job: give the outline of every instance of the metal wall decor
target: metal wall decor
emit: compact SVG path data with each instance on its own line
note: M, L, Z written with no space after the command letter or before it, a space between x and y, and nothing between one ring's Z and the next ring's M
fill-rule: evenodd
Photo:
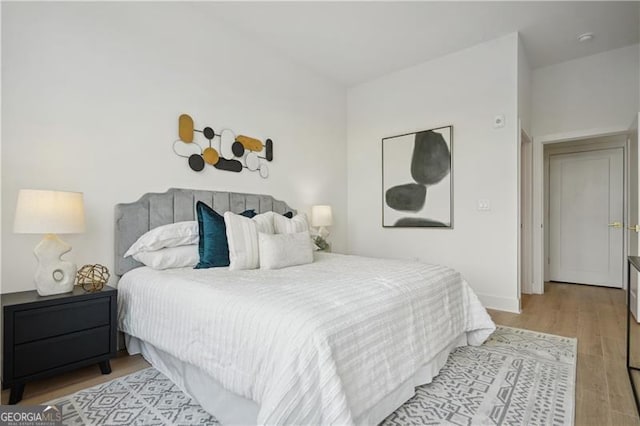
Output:
M174 141L173 146L174 153L179 156L188 159L188 165L193 171L200 172L208 164L220 170L235 172L241 172L244 168L253 171L257 171L262 178L267 178L269 173L267 163L273 161L273 143L272 139L266 139L264 144L258 139L243 135L236 135L231 129L222 129L218 134L210 127L205 127L201 130L195 129L193 118L186 114L181 114L178 120L178 139ZM208 142L208 146L204 149L193 140L196 132L201 133ZM226 158L222 155L223 145L231 148L232 158ZM217 149L213 147L213 142L217 138ZM263 153L262 157L259 153Z

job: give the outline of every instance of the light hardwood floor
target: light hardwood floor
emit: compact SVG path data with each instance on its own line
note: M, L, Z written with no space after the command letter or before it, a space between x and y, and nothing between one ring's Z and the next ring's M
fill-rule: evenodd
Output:
M134 372L150 366L140 355L130 356L124 351L120 351L115 359L111 360L112 373L107 375L102 375L97 364L79 369L69 373L29 383L25 387L23 398L19 405L37 405L67 395L74 393L85 388L97 385L108 381ZM9 390L7 389L2 391L2 404L7 404L9 399Z
M568 284L546 283L544 295L524 295L522 302L522 311L520 315L490 310L491 317L498 324L578 338L578 353L576 403L576 425L620 426L625 425L640 425L625 367L625 326L626 316L625 293L621 290ZM131 356L121 353L112 363L113 372L109 375L101 375L97 366L92 366L64 375L28 384L25 389L24 398L21 404L39 404L147 367L146 361L139 356ZM640 327L637 327L638 357L640 362ZM2 402L6 404L9 396L8 389L2 392Z
M640 425L626 369L626 313L625 294L623 290L572 284L546 283L544 295L523 295L522 304L522 313L518 315L499 311L489 311L494 321L498 324L565 336L578 338L578 349L576 395L576 425L620 426L625 425ZM638 336L636 347L640 348L640 327L634 327L634 336ZM640 349L635 356L640 360Z

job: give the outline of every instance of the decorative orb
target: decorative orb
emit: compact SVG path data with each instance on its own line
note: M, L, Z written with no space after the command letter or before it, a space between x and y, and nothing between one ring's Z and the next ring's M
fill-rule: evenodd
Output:
M205 163L204 160L201 155L197 154L194 154L189 157L188 162L189 165L191 169L197 172L202 171L204 168Z
M173 142L173 150L175 154L181 157L186 158L194 154L200 154L201 150L200 146L196 142L187 143L183 141L179 139Z
M94 292L102 290L105 284L109 281L110 275L108 268L99 264L87 264L78 269L76 276L76 285L81 286L86 292Z
M204 133L205 138L210 140L214 138L215 137L215 133L213 129L209 127L205 127L203 130L203 135Z
M246 165L249 170L254 171L258 170L260 167L260 160L257 154L253 152L250 152L246 157L245 161Z
M271 162L273 159L273 143L272 139L267 139L265 142L266 151L266 155L265 156L267 161Z
M202 154L203 157L205 162L211 165L215 165L219 160L219 156L218 152L214 148L208 147L209 148L205 148Z
M244 154L245 150L244 146L239 142L237 141L232 144L232 151L235 157L242 157Z
M194 130L194 124L193 120L190 116L186 114L179 115L179 137L183 142L188 143L193 142Z
M230 158L234 155L231 148L236 139L235 133L230 129L222 129L220 132L220 146L219 153L222 157L226 158Z
M236 141L240 142L244 147L247 150L258 152L260 152L263 150L263 146L262 142L258 139L250 137L244 135L240 135L236 137Z
M259 169L259 173L262 178L266 178L270 175L269 174L268 166L264 163L260 165Z

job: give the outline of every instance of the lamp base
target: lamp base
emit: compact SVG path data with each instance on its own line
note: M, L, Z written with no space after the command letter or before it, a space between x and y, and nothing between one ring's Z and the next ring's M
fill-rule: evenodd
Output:
M315 235L320 238L325 239L329 236L329 232L327 228L323 226L321 226L316 229Z
M318 235L314 238L313 239L314 243L320 251L331 252L331 245L327 240L322 237Z
M33 251L38 260L38 264L35 276L36 290L40 296L45 296L70 292L73 291L77 269L75 264L61 259L60 257L71 250L71 246L63 241L54 234L47 234Z

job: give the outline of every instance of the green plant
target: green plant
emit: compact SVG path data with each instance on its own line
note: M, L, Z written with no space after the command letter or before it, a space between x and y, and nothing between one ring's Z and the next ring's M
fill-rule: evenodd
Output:
M325 239L320 236L316 236L315 238L314 236L314 242L321 250L325 250L329 249L329 244Z

